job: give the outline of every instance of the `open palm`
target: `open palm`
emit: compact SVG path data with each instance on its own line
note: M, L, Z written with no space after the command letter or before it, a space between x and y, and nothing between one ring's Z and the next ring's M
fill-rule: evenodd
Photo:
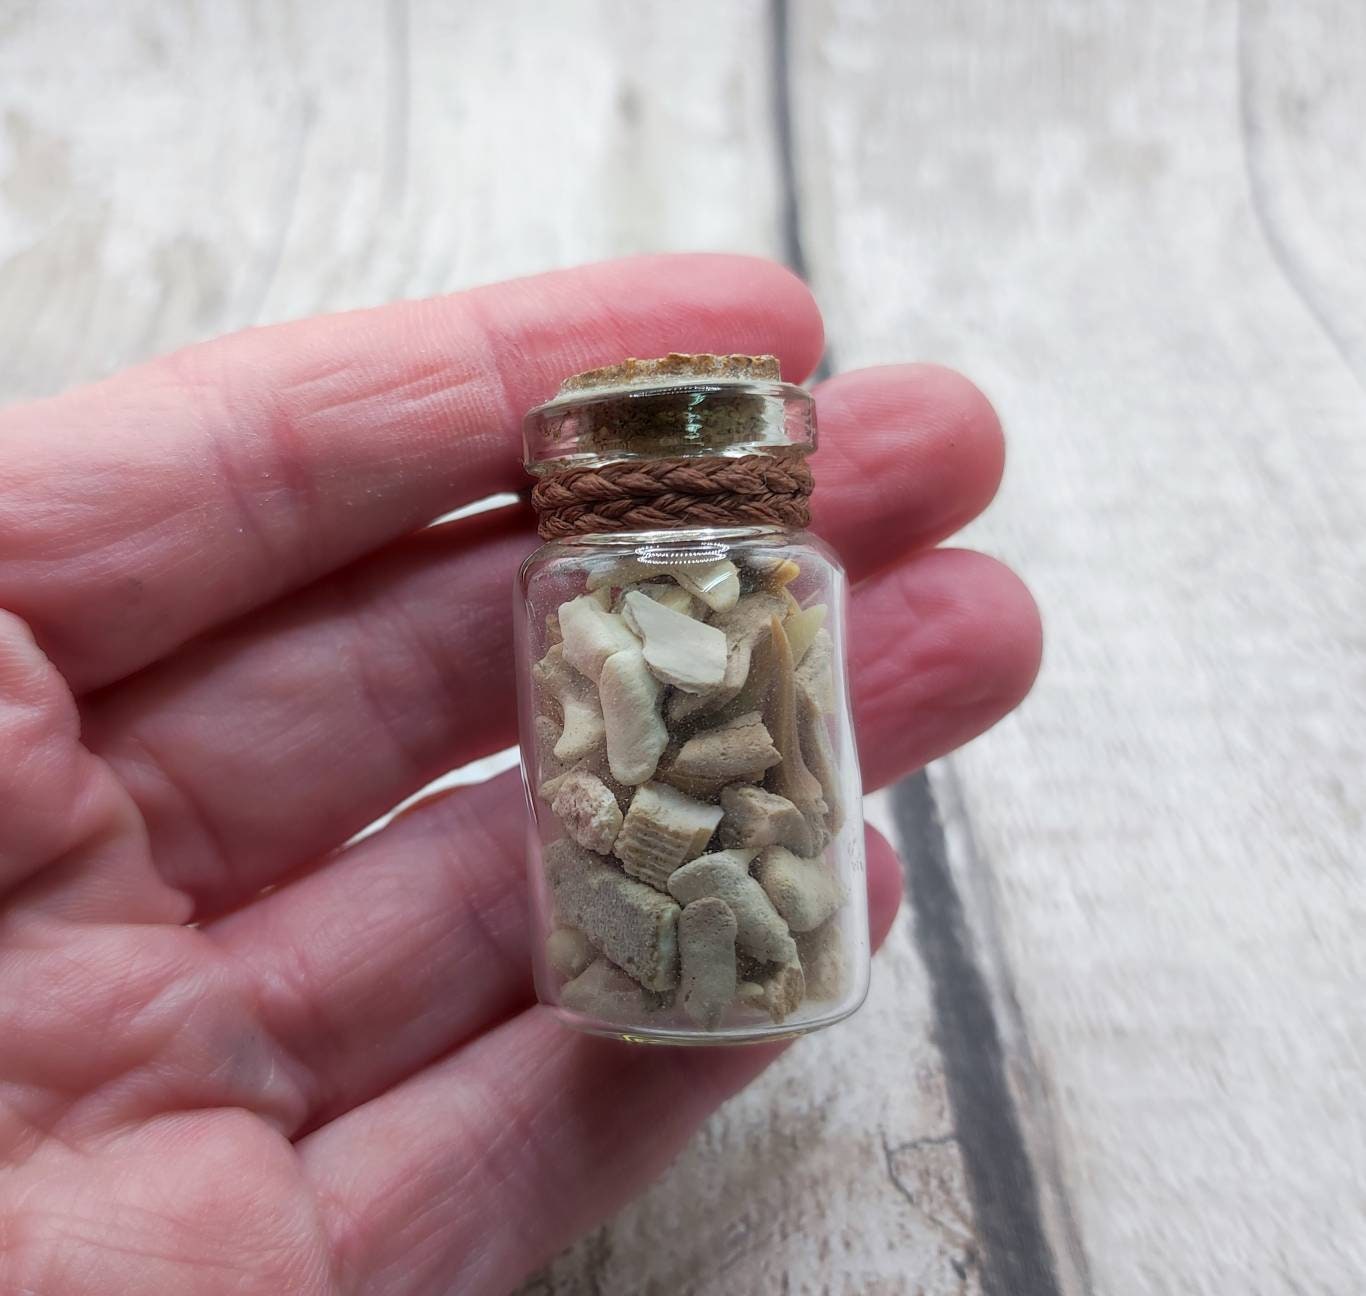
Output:
M349 836L439 772L514 742L510 604L513 570L533 542L525 509L515 506L420 531L431 518L496 491L521 489L518 419L566 374L629 356L679 351L776 352L791 379L807 374L821 350L821 322L807 290L778 267L741 258L685 257L615 262L436 300L241 333L58 398L0 413L0 1284L0 1294L499 1292L638 1190L709 1111L766 1065L775 1050L655 1050L576 1036L532 1004L523 889L521 791L512 775L426 801L355 846ZM822 435L814 525L841 550L855 585L851 635L854 697L866 783L876 787L982 731L1022 698L1038 665L1038 618L1019 582L989 558L928 548L982 509L1000 478L1001 433L990 407L967 381L934 367L896 366L848 374L817 389ZM886 933L900 881L890 848L872 838L868 862L875 935Z

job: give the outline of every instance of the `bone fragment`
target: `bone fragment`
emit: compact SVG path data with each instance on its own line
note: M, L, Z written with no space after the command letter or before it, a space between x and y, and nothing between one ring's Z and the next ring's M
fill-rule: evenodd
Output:
M559 760L573 762L586 756L604 741L605 723L597 693L589 681L572 669L564 657L563 645L555 645L533 669L533 679L543 696L554 700L562 716L561 733L553 748L553 755Z
M844 809L836 760L820 705L807 685L801 681L799 676L797 694L799 740L805 763L820 784L825 805L824 822L831 834L838 833L844 824Z
M681 747L671 765L671 771L688 777L700 777L729 781L754 779L782 759L759 713L755 711L729 720L690 739Z
M738 923L729 906L719 899L706 897L684 906L679 918L678 935L680 958L680 998L684 1012L695 1022L708 1029L714 1029L734 998L737 980L735 950Z
M641 1015L645 1005L641 987L621 969L604 958L598 958L581 973L561 988L560 999L562 1005L575 1011L611 1022L632 1021Z
M698 695L677 694L670 702L670 719L680 721L695 713L716 711L736 699L743 689L752 702L746 711L758 705L757 689L746 687L752 672L751 667L756 648L768 635L772 616L783 614L784 606L782 599L770 593L760 592L743 596L731 611L715 617L712 624L725 633L727 646L727 667L720 683Z
M700 693L721 684L727 665L727 646L724 631L677 611L637 591L626 594L623 607L626 624L643 640L643 656L652 673L660 680L690 693Z
M754 876L793 934L813 930L832 915L846 899L844 889L824 859L799 857L785 847L773 846L764 849L755 866Z
M660 713L660 704L664 687L648 669L641 649L636 647L613 654L602 667L599 687L609 766L614 779L631 786L645 783L654 775L659 759L668 743L669 735Z
M805 993L804 975L801 966L795 961L763 972L757 979L743 982L737 988L737 998L743 1004L766 1011L775 1023L780 1024L801 1004Z
M828 1001L840 999L847 991L850 969L838 918L833 917L813 931L801 934L795 938L804 975L808 998Z
M808 691L823 714L832 714L835 709L835 698L833 664L833 643L827 630L818 629L796 672L798 686Z
M783 624L788 637L795 667L799 667L812 643L824 625L828 610L826 604L815 604L791 614Z
M546 942L546 954L549 965L560 977L567 980L579 976L597 956L596 951L583 933L573 928L561 927L550 932Z
M647 782L636 790L615 843L614 852L622 861L625 871L662 891L667 889L668 880L674 869L703 852L722 815L718 807L705 805L664 784Z
M746 562L755 573L759 583L773 589L780 589L791 583L800 573L800 567L794 560L784 557L765 557L751 556Z
M660 564L645 562L635 558L623 558L590 574L585 582L590 592L609 587L620 587L661 575L669 576L688 592L701 600L713 611L724 612L734 607L740 593L739 571L733 562L725 559L700 564L688 563Z
M731 909L737 921L737 948L764 962L791 963L796 961L796 946L785 924L759 885L748 873L748 865L757 853L752 850L727 850L702 856L676 870L669 879L668 892L681 904L688 904L708 896L723 900Z
M771 670L771 682L763 716L782 759L769 774L769 789L791 800L808 820L823 818L827 808L823 799L821 784L803 762L797 723L796 685L790 647L781 624L775 616L771 624L771 633L764 650L765 668Z
M681 749L676 745L666 751L656 774L656 780L666 783L689 796L702 801L714 800L724 787L733 782L742 781L761 782L765 772L761 770L745 776L743 780L725 776L688 774L674 768L674 762Z
M602 855L608 854L623 823L622 812L613 793L600 778L585 769L574 769L560 779L551 805L552 811L571 838L587 849Z
M741 784L733 784L722 789L721 799L724 815L719 826L720 840L723 846L731 848L762 848L779 844L801 854L813 852L816 847L810 827L798 808L785 798L757 787Z
M559 920L580 929L599 950L649 990L669 990L678 983L677 934L678 904L652 887L631 878L565 838L547 846L544 856L546 874Z
M598 683L603 663L616 652L640 647L638 641L619 615L605 610L597 598L585 595L566 602L559 608L559 618L563 639L564 658L586 678Z

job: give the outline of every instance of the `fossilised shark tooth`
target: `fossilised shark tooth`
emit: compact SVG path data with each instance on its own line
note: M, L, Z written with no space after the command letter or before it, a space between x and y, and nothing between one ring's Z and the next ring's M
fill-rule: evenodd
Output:
M680 968L679 998L686 1016L707 1029L714 1029L734 999L737 981L735 949L737 930L736 918L726 902L713 897L704 897L684 906L678 921Z
M545 872L559 919L581 930L598 949L642 985L655 991L675 988L678 974L677 935L678 904L666 894L630 877L564 838L544 849Z
M689 777L712 779L728 782L757 778L782 758L759 714L755 711L735 718L694 736L684 743L670 765L671 773Z
M546 956L549 966L562 978L566 980L579 976L597 957L597 952L584 934L574 928L560 927L552 931L546 939Z
M703 804L662 783L646 783L636 790L613 848L626 872L663 891L667 889L668 879L675 869L704 851L722 815L720 808Z
M844 824L844 810L835 756L820 704L813 695L809 686L799 678L797 689L798 729L802 753L809 769L819 782L825 807L824 820L831 834L838 833Z
M639 643L620 615L605 610L598 599L589 594L568 601L561 606L558 613L565 659L586 678L598 683L602 667L609 657L620 651L639 647Z
M823 627L826 619L828 610L826 604L816 604L794 612L783 622L792 652L794 667L799 667L816 637ZM826 639L828 644L830 638L827 634Z
M825 714L833 714L836 701L833 669L834 655L833 644L829 633L822 628L817 630L796 672L798 686L807 690L815 701L820 711Z
M755 865L754 876L792 933L811 931L831 916L845 900L845 892L824 859L801 858L782 846L771 846L764 850Z
M757 787L743 784L733 784L721 790L721 803L725 814L719 825L720 840L723 846L731 848L762 848L774 845L785 846L801 854L813 851L816 847L810 827L796 806L785 798Z
M597 692L591 683L572 668L564 658L562 645L555 645L533 668L533 679L543 696L555 700L562 716L561 732L553 748L553 754L558 760L571 762L583 758L604 742L605 723Z
M774 617L764 655L766 669L771 669L771 680L764 715L775 745L781 754L781 761L769 772L769 788L794 803L807 819L823 817L827 808L823 798L821 784L805 765L802 755L797 724L796 683L789 644L780 622Z
M600 778L583 768L570 771L558 781L551 808L565 830L578 844L598 854L605 855L609 853L623 822L622 812L613 793Z
M681 904L688 904L708 896L723 900L734 913L737 924L737 948L764 962L790 963L796 960L796 947L786 925L756 881L748 874L748 867L756 852L749 850L729 850L702 856L676 870L669 879L669 894Z
M659 680L690 693L699 693L721 684L727 664L727 647L725 635L720 629L678 612L636 590L625 595L623 613L626 623L643 640L643 654L648 667Z
M599 680L599 696L605 728L606 747L610 772L619 782L632 786L644 783L652 778L670 737L660 713L660 703L664 687L648 669L641 649L637 646L614 654L604 663Z

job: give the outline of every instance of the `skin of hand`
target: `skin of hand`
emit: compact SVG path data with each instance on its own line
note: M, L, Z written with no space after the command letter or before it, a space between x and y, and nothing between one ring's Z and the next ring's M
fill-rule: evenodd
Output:
M0 412L0 1288L2 1295L501 1292L623 1203L663 1168L705 1116L771 1062L778 1049L643 1049L573 1034L533 1004L524 899L522 797L512 774L425 801L356 845L351 835L439 772L516 742L509 592L517 564L536 542L524 504L422 530L428 520L493 492L527 490L519 459L519 417L573 371L667 351L776 353L793 381L810 373L823 346L820 318L808 290L784 269L745 257L647 257L222 338L52 399ZM816 387L822 438L813 526L840 550L852 580L851 669L864 781L875 789L980 733L1022 700L1037 670L1041 638L1035 605L1016 578L988 557L934 546L988 504L1003 470L1002 432L988 401L965 379L933 366L896 365L841 375ZM869 832L869 888L876 940L887 934L899 895L899 867L886 841Z

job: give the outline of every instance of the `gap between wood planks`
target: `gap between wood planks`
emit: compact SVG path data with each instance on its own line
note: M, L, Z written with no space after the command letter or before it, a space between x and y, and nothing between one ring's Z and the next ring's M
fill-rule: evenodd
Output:
M890 791L916 945L929 976L936 1019L934 1033L943 1061L946 1084L972 1203L983 1290L990 1296L1059 1296L1063 1293L1045 1227L1039 1184L1008 1078L1008 1064L987 978L974 956L961 898L954 881L944 829L927 773L923 770L901 781ZM785 263L805 280L809 273L803 241L792 110L789 7L786 0L770 0L774 117L781 191L780 237ZM1064 1216L1062 1227L1070 1235L1070 1212L1057 1182L1051 1197ZM829 344L812 381L821 381L833 370L833 350ZM1073 1242L1076 1287L1087 1290L1083 1258ZM968 859L968 867L978 870L981 861Z

